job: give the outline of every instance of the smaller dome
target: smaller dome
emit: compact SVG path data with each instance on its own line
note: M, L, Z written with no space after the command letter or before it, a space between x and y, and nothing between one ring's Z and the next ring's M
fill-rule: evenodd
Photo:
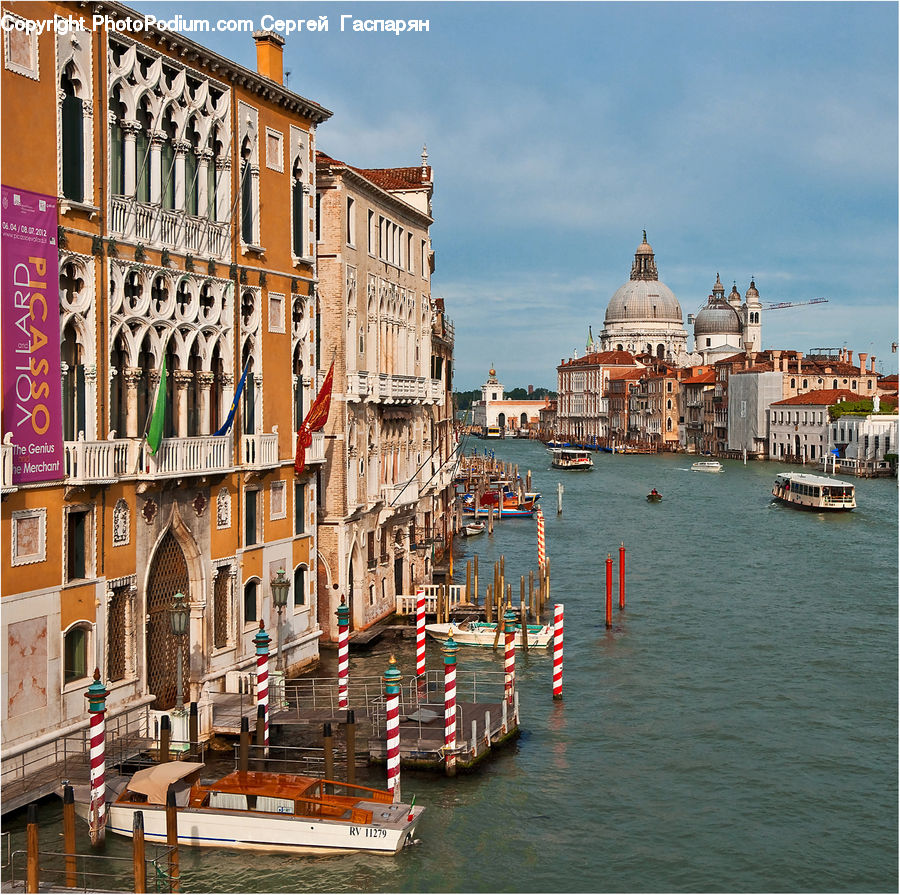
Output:
M707 305L697 314L694 324L694 333L695 337L702 335L734 334L739 336L742 332L742 327L740 319L734 308L726 304Z
M751 278L751 282L745 296L748 300L752 298L759 299L759 294L755 286L755 282Z
M492 377L492 378L496 376L496 370L492 368L489 371L489 376Z

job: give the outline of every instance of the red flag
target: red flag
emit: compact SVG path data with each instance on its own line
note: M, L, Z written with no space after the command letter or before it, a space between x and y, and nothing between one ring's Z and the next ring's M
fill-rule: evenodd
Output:
M323 429L329 414L333 380L334 360L331 365L320 390L314 402L298 430L295 459L295 472L299 474L305 470L305 452L312 442L312 433Z

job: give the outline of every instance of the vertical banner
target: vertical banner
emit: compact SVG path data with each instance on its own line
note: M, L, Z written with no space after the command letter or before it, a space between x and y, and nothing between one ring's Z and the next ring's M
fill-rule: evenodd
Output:
M63 478L62 403L57 227L57 198L3 185L0 189L2 209L2 287L0 291L0 316L2 320L3 386L2 425L4 437L10 435L14 446L13 482L18 484Z

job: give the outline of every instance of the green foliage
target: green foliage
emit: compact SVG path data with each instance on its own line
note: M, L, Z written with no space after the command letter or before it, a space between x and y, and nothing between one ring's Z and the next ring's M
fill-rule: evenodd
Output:
M896 466L898 461L898 453L886 453L884 456L885 461L887 461L891 466Z
M829 407L829 414L832 421L841 416L865 416L873 413L873 403L872 399L863 399L858 401L843 401ZM879 413L883 414L896 413L896 404L889 404L882 398Z

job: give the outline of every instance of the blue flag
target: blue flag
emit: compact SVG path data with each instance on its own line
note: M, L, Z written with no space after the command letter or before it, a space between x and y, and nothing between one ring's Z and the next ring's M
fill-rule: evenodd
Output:
M216 436L225 435L229 430L233 422L235 411L243 389L249 366L249 358L238 384L228 415L224 423L214 434Z

